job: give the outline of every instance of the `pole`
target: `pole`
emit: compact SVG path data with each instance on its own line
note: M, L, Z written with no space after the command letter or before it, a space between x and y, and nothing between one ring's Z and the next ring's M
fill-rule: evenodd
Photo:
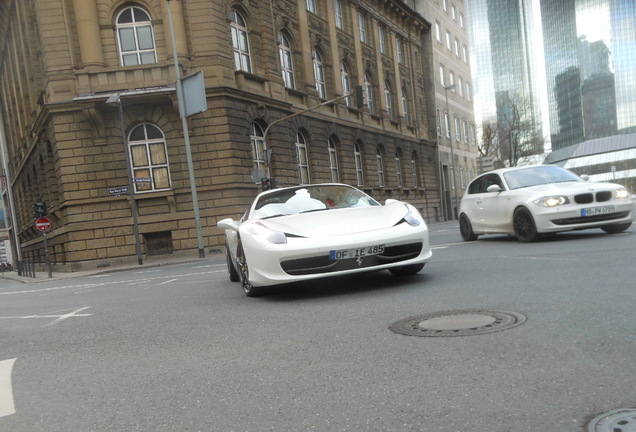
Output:
M44 232L42 234L43 236L43 240L45 255L47 266L48 274L48 278L52 278L52 271L50 258L48 246L46 233Z
M133 220L133 224L137 258L139 266L143 264L142 259L139 235L137 209L135 197L135 187L133 180L129 148L125 131L123 111L121 96L119 94L117 98L118 104L121 130L125 153L125 159L127 167L128 180L131 203L131 209Z
M194 173L193 165L187 120L185 113L183 100L183 91L181 78L177 55L176 43L172 18L172 14L170 6L170 0L166 0L170 33L173 52L173 56L176 78L176 84L177 98L184 136L191 191L196 229L199 258L204 258L205 254L203 240L199 209L198 199L196 187L196 181Z
M452 217L455 219L457 218L457 208L459 205L458 194L457 192L458 184L456 180L456 169L455 162L453 141L451 119L449 108L448 97L448 90L455 88L455 84L444 87L445 92L446 108L448 119L448 128L450 145L451 157L451 163L454 188L454 195L455 207L451 206L453 213Z

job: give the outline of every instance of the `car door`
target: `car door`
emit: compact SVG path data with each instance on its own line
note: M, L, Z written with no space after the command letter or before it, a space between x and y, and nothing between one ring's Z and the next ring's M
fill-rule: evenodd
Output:
M510 193L506 189L502 180L499 174L492 173L485 175L481 186L482 191L479 202L480 221L486 231L493 232L507 232L511 221L510 212L508 208L510 205ZM499 186L499 190L490 192L487 189L494 185Z
M484 176L480 176L471 182L462 198L460 212L467 215L473 227L473 231L479 231L481 225L480 220L481 216L480 207L481 200L483 199L483 192L482 187Z

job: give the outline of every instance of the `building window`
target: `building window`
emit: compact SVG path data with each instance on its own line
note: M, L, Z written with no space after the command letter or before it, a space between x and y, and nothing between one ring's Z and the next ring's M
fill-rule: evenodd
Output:
M455 75L453 71L452 70L449 74L449 86L453 86L455 83ZM453 87L451 90L454 92L456 92L456 87Z
M476 145L476 129L474 124L471 124L471 145L474 146Z
M455 124L456 140L457 142L461 142L461 131L460 118L456 116L454 119Z
M397 187L402 187L402 169L400 156L398 151L397 150L395 154L396 172L396 177Z
M335 24L336 23L336 28L343 29L344 27L344 23L342 10L342 6L340 0L334 0Z
M348 108L353 106L353 98L351 95L351 86L349 73L346 64L341 63L341 76L343 91L344 94L348 94L350 96L345 97L345 101Z
M441 136L441 123L442 125L441 117L441 113L439 108L436 108L437 116L437 135L440 136Z
M370 77L368 73L365 73L365 80L364 85L365 87L366 105L369 110L369 111L372 115L374 112L374 102L373 97L372 86Z
M162 131L155 125L145 123L139 125L132 129L128 137L133 175L135 179L135 188L136 192L145 192L168 189L171 187L169 170L165 138ZM139 181L139 179L147 179L147 182Z
M299 171L299 184L310 184L309 160L308 156L308 152L306 142L304 136L298 131L295 145L296 147L297 162Z
M417 160L415 151L413 152L411 156L411 162L410 160L411 165L412 179L413 188L417 188L418 187L417 174L417 164L416 160Z
M365 43L367 42L366 35L366 20L364 15L360 12L358 12L358 25L360 41Z
M459 18L460 26L463 30L464 26L464 18L463 14L460 13Z
M383 158L382 153L379 147L378 147L376 151L376 157L378 176L378 183L380 187L384 187L385 186L384 175Z
M456 12L456 8L454 4L452 5L451 6L451 16L454 21L458 20L457 19Z
M312 53L313 59L313 64L315 80L316 88L318 94L321 99L326 99L326 90L324 74L324 70L321 56L317 49L314 49Z
M356 143L354 143L354 155L356 172L357 182L357 186L364 186L364 175L363 171L362 154L359 145Z
M440 23L436 21L435 24L435 30L436 38L437 42L441 43L441 27Z
M407 93L406 91L403 87L401 90L401 101L403 114L405 121L408 121L409 116L408 113L408 106Z
M390 85L388 81L385 81L384 86L385 103L386 107L387 115L391 120L393 118L392 103L391 96Z
M462 53L463 61L466 63L468 63L467 52L467 48L464 44L462 47Z
M153 64L157 62L154 38L153 29L150 17L147 12L138 7L128 7L120 12L116 19L117 32L119 44L120 56L120 61L121 65L125 66L147 64Z
M232 40L234 53L235 69L250 72L252 71L248 36L246 24L244 19L240 13L233 9L230 13Z
M447 0L443 0L443 9L446 13L448 11L447 2Z
M468 122L465 120L463 120L463 130L465 144L469 142L469 137Z
M315 0L306 0L306 2L307 10L312 13L316 13L316 4Z
M463 97L464 95L463 84L463 79L464 78L460 77L458 79L458 88L460 97L464 98Z
M451 35L449 31L446 31L446 45L448 50L450 51L452 50L451 45Z
M446 138L451 139L450 120L448 112L445 112L444 115L445 119L446 137Z
M440 73L440 82L442 86L446 86L445 73L445 67L444 65L440 65L439 69Z
M332 138L328 138L328 150L330 166L331 182L339 182L339 172L337 154L335 142Z
M460 183L462 191L464 188L465 190L465 168L461 167L460 170Z
M278 33L278 41L279 55L281 66L281 70L284 83L287 88L294 89L295 87L293 67L292 54L291 46L288 39L283 33Z
M472 100L471 89L470 85L467 81L466 86L466 96L469 101L471 101Z
M268 176L266 163L265 159L266 155L266 145L262 128L258 124L254 123L252 125L252 134L250 137L254 170L260 171L264 176Z
M383 54L386 54L385 37L384 27L378 27L378 35L380 52Z
M454 50L457 58L461 57L460 56L460 52L459 47L460 46L459 41L460 40L456 39L454 41Z
M400 38L396 38L396 48L397 58L398 64L403 64L403 58L402 45L402 41Z

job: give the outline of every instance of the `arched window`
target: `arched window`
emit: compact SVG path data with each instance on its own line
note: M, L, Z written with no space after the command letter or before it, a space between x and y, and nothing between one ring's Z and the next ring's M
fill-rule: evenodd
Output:
M236 10L232 9L230 12L232 40L234 53L235 69L248 72L252 72L248 34L246 23L242 15Z
M362 154L359 145L356 143L354 143L354 156L356 171L357 181L357 185L360 186L364 185L364 178L362 158Z
M128 138L128 142L130 151L132 168L136 192L145 192L168 189L171 187L170 177L165 138L162 131L156 126L148 123L144 123L137 126L131 130Z
M366 105L368 108L370 113L373 114L374 112L374 104L372 86L370 77L368 73L365 73L365 82L364 82L366 101Z
M328 150L330 167L331 179L332 182L340 182L339 175L339 171L337 153L335 142L332 138L328 138Z
M402 168L400 155L399 151L396 151L395 155L396 171L396 179L397 185L398 187L402 187Z
M283 33L279 32L278 37L278 41L279 55L281 66L282 76L286 87L292 89L296 88L295 87L292 54L291 46L288 39Z
M312 52L313 64L315 80L316 88L318 94L321 99L326 99L326 90L324 74L324 70L321 56L317 49L314 49Z
M298 167L299 171L299 184L310 184L310 178L308 150L304 136L299 132L297 132L296 144L296 150Z
M145 64L153 64L157 62L153 29L149 14L141 8L133 6L124 9L119 13L116 19L116 26L119 45L120 57L120 61L121 65L125 66Z
M252 123L252 133L250 137L252 153L253 162L253 166L255 170L259 170L265 177L269 177L265 160L266 145L262 128L256 123Z
M380 147L377 147L376 154L377 167L378 175L378 183L380 187L384 187L385 185L384 175L383 156Z
M385 103L386 107L387 115L391 120L393 117L392 104L390 87L390 83L387 81L385 81L384 86Z
M345 63L341 63L341 76L343 91L344 94L350 94L345 99L347 107L352 107L353 105L352 101L353 99L351 95L351 84L348 69Z

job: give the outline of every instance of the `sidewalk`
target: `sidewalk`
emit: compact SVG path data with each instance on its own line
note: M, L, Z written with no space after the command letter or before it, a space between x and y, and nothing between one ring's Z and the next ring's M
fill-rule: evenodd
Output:
M24 283L33 283L57 280L61 280L106 273L135 270L191 262L203 261L213 259L224 259L225 255L222 251L208 251L205 258L199 258L197 251L193 251L190 256L175 257L171 255L167 255L152 257L147 257L142 260L142 265L134 264L125 264L80 271L74 272L57 272L53 271L49 279L47 271L35 271L35 277L19 276L16 271L0 273L0 280L4 279L18 281ZM459 221L455 220L434 222L428 223L429 231L435 231L448 229L457 227Z

